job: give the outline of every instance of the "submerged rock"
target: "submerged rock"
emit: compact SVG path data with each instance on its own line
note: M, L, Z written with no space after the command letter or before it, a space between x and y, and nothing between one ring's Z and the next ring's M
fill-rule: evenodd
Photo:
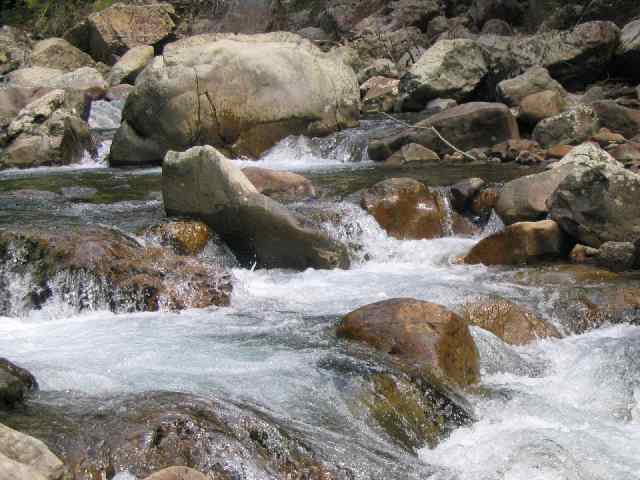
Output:
M514 265L535 263L565 257L571 249L571 240L563 231L557 223L551 220L536 222L524 222L516 223L507 227L502 231L496 233L479 241L463 259L466 264L502 265Z
M24 401L28 393L37 389L38 387L36 380L31 373L24 369L19 367L6 359L0 357L0 407L12 408Z
M0 231L0 257L4 265L0 277L0 289L8 289L13 278L22 278L30 282L23 298L17 299L22 305L12 305L10 297L0 303L0 311L4 313L17 309L41 308L50 299L61 300L80 310L104 308L119 311L195 308L228 304L231 287L229 276L219 267L191 257L177 255L168 249L160 247L144 247L133 238L115 229L89 226L88 227L39 229L5 229Z
M365 306L346 315L336 329L339 337L366 343L379 350L398 358L412 370L435 376L452 385L465 387L479 382L478 352L465 322L458 316L439 305L412 299L392 299Z
M504 299L495 299L489 298L467 303L463 308L462 316L468 323L489 331L507 343L514 345L524 345L538 339L542 339L550 337L559 337L560 335L556 328L546 322L529 309L522 307Z
M183 216L202 220L214 229L230 247L242 262L249 265L256 262L259 267L275 268L289 268L303 270L307 268L346 268L349 264L346 248L318 230L306 226L282 205L260 193L238 167L211 146L193 148L183 153L168 152L163 165L163 195L165 208L169 216Z
M325 466L297 432L288 430L274 419L252 407L242 407L214 398L203 398L181 393L150 392L99 401L88 398L69 404L63 400L60 405L32 404L29 409L7 419L13 426L41 438L64 462L74 480L90 480L113 477L118 472L127 471L141 479L155 472L178 465L195 470L215 479L237 479L241 480L283 478L336 479L351 478L348 472L341 472L342 468Z
M134 90L128 98L123 113L123 122L114 139L110 155L110 163L115 166L133 164L160 163L168 150L183 151L195 145L208 144L239 156L257 157L288 135L322 136L341 128L357 125L361 100L354 71L332 54L324 53L311 43L294 34L281 32L253 36L216 34L191 37L167 47L162 57L157 57L138 78ZM237 82L228 82L228 78L236 78Z
M64 473L64 465L41 441L14 430L0 423L0 478L9 480L62 480Z

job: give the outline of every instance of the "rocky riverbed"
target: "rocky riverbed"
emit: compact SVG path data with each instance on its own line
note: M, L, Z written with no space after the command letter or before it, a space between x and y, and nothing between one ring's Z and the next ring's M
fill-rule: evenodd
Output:
M11 4L3 14L11 24L0 31L0 480L155 480L248 479L618 480L638 478L640 377L640 192L640 79L634 65L640 53L636 2L371 1L258 1L246 2L80 2L60 21L66 2L38 11Z

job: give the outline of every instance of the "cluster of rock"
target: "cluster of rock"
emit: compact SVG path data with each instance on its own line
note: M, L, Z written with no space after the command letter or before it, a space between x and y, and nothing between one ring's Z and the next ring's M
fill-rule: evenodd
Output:
M7 26L0 31L0 72L6 76L9 87L0 91L0 168L39 165L48 157L51 164L75 162L88 145L77 132L95 98L123 98L131 93L109 158L113 166L161 163L167 150L183 151L198 145L211 145L229 156L255 157L291 133L319 136L356 124L361 112L417 112L425 120L401 133L372 141L370 157L396 166L415 161L491 159L531 164L557 157L564 147L594 138L613 144L616 157L637 165L639 154L636 137L640 123L633 83L639 80L633 65L640 49L637 38L640 21L623 24L623 17L605 2L575 3L542 9L534 2L443 2L439 0L380 2L321 0L303 5L266 1L220 5L206 15L178 2L117 4L91 15L63 37L34 42L26 34ZM53 89L81 93L72 111L67 107L48 125L25 130L9 125L28 103ZM609 83L586 88L612 71L626 78L624 85ZM60 118L73 117L75 129L61 125ZM520 141L521 133L532 140Z
M504 185L495 200L495 210L507 226L504 230L481 240L464 258L465 263L482 263L488 265L514 265L569 258L580 263L592 263L617 271L631 270L640 266L640 252L637 245L640 238L640 219L634 209L640 199L640 175L631 171L595 143L585 143L572 149L568 155L542 172L518 178Z

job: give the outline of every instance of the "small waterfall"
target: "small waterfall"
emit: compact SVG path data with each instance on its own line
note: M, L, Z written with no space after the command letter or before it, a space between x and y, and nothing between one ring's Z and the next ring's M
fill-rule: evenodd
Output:
M341 166L351 166L369 162L368 149L368 141L371 136L382 130L390 127L390 121L362 121L360 127L338 132L323 138L311 138L304 136L290 136L282 140L263 155L259 160L259 166L279 170L294 170L332 167L332 169ZM254 161L243 161L248 165L256 166Z
M498 215L495 210L492 210L488 221L482 232L481 237L484 238L491 235L504 230L505 225L501 219Z
M95 158L90 155L89 152L85 152L80 166L87 167L102 167L106 166L106 158L110 150L113 137L120 125L122 120L122 113L124 106L124 100L114 101L110 102L103 100L92 101L88 123L91 131L98 143L97 148L98 152Z
M4 254L0 263L0 297L0 314L15 317L21 317L31 310L33 303L33 298L40 292L34 288L34 270L29 266L28 251L24 245L20 245L10 242L7 246Z
M454 214L450 198L451 192L449 187L439 187L431 189L437 196L439 205L443 212L443 220L442 224L444 236L451 237L455 235L453 222L455 222L453 218Z

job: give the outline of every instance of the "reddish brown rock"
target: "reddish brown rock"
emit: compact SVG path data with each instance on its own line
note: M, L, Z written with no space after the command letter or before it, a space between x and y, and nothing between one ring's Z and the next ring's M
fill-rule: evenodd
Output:
M289 172L272 170L258 167L246 167L241 170L259 192L267 196L284 201L300 200L316 196L316 191L311 181L301 175Z
M445 234L445 211L437 195L432 192L419 181L408 178L393 178L378 183L362 193L360 205L370 213L387 232L391 236L400 239L425 239L441 237Z
M498 265L513 265L534 263L566 256L570 248L570 240L555 221L548 220L537 222L524 222L516 223L507 227L502 231L485 238L479 241L463 259L464 263L471 264Z
M490 299L488 300L469 303L464 306L462 316L469 324L474 325L489 331L511 345L524 345L538 339L553 337L561 337L556 328L546 322L529 309L517 305L505 299Z
M547 149L547 155L551 158L559 159L563 158L570 153L574 146L570 145L555 145Z
M545 90L545 91L533 94L528 96L523 99L520 105L520 118L523 122L534 125L544 119L552 117L561 113L566 107L566 102L562 94L554 90Z
M376 349L395 356L410 367L425 370L451 383L461 386L469 386L479 381L478 354L474 341L464 320L454 313L437 304L410 299L393 299L365 306L345 316L336 331L340 337L367 343Z

